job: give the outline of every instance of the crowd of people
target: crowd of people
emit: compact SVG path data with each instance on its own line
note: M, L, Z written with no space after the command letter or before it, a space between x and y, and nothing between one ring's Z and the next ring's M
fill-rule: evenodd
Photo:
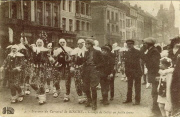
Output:
M85 107L92 107L92 111L97 109L97 88L100 84L102 97L101 104L108 105L110 100L114 100L114 81L117 73L121 72L121 78L127 82L127 95L124 104L132 102L132 96L133 82L135 89L135 100L133 105L139 105L141 100L141 80L143 76L143 84L152 85L152 92L151 92L153 101L152 108L152 112L157 116L168 117L178 112L180 107L180 72L178 72L180 67L180 37L172 38L170 44L164 47L156 46L156 40L150 37L142 40L142 46L138 48L135 44L134 40L127 40L124 47L119 47L117 43L112 45L108 44L105 45L100 48L97 40L90 39L79 39L77 43L77 48L72 49L66 45L66 40L62 38L59 41L59 47L54 47L54 43L45 44L43 39L37 39L36 44L28 44L26 37L22 36L19 44L12 45L8 46L6 51L7 55L0 70L4 71L3 86L9 84L11 95L11 103L21 102L25 99L24 95L29 95L31 92L31 88L36 91L36 97L39 101L37 102L41 105L46 103L46 94L53 90L53 97L56 98L59 96L61 90L60 83L61 80L65 80L66 93L64 95L64 102L68 102L70 98L71 81L73 76L79 104L85 103Z

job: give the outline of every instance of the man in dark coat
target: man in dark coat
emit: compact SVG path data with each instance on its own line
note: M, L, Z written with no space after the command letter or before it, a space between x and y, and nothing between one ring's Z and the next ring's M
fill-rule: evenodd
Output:
M85 54L84 62L82 70L83 70L82 73L83 85L83 89L87 96L88 101L87 99L86 107L90 107L91 102L92 100L92 110L96 110L97 108L97 92L96 88L100 82L100 78L102 74L103 60L102 55L100 51L96 50L93 48L94 42L92 39L87 39L86 42L86 47L88 51ZM92 92L92 97L91 95Z
M109 53L111 57L111 65L114 66L113 71L111 71L113 75L114 76L110 77L109 82L109 88L110 98L111 102L114 98L114 83L116 72L115 64L116 60L115 62L115 57L116 57L114 53L112 53L112 46L109 44L104 45L108 47L109 47L111 52ZM106 61L106 60L105 59L105 61Z
M148 78L148 82L151 83L152 83L152 91L151 93L153 100L152 112L156 115L159 115L160 113L160 112L157 101L158 94L157 91L158 84L158 80L156 79L159 74L158 75L160 60L161 57L159 51L157 49L154 45L155 43L155 39L150 37L145 39L144 40L144 44L146 45L147 49L147 50L144 55L143 58L144 61L146 65L148 72L147 74Z
M104 61L104 66L102 72L103 70L103 74L100 80L101 88L102 98L103 96L102 102L104 105L108 105L109 104L108 99L108 94L109 88L111 88L110 82L111 83L112 83L111 79L115 78L113 77L114 69L114 65L115 61L113 55L112 57L111 48L108 46L104 46L101 48L102 52Z
M132 94L133 80L135 83L135 101L134 105L138 105L140 104L141 92L141 79L142 73L140 65L140 61L141 55L140 51L134 48L134 41L132 40L128 40L126 41L128 49L128 50L125 55L125 73L128 79L128 86L127 97L126 101L122 102L125 103L133 102L132 101Z

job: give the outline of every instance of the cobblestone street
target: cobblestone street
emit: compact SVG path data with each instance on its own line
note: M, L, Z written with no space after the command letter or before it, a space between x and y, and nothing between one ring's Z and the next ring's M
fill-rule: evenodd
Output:
M100 116L106 116L133 117L146 117L150 115L151 113L150 109L151 105L151 94L150 96L151 89L146 89L144 85L142 85L141 96L142 94L141 100L141 104L138 106L133 106L132 103L128 104L122 104L123 100L125 100L127 87L127 83L121 80L120 76L115 78L115 96L113 101L110 101L110 105L108 106L104 106L100 103L101 93L99 89L98 94L98 107L97 111L92 111L91 108L87 108L83 105L78 104L77 100L78 98L76 97L78 97L76 93L73 78L72 80L70 100L70 102L63 102L63 97L65 90L64 79L61 83L61 93L59 97L55 99L52 95L52 92L48 94L47 95L47 102L45 105L39 106L38 101L35 97L36 92L31 89L31 93L29 96L25 96L23 102L15 104L11 104L10 101L10 93L9 89L3 88L1 88L1 92L0 99L1 97L0 107L1 111L3 107L13 107L15 111L15 115L20 114L21 114L22 117L24 114L32 116L36 115L37 116L51 116L55 115L64 116L76 116L80 113L82 117L85 113L85 116L93 116L91 115ZM2 115L2 113L0 113L0 115L4 116L8 116L6 115Z

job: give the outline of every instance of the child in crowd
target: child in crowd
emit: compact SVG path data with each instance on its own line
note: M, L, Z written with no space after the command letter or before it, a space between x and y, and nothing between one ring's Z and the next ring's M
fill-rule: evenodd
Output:
M160 64L160 68L159 72L160 76L158 88L157 91L158 89L158 97L157 102L159 103L159 107L162 115L164 117L169 117L171 115L172 109L171 95L170 90L172 79L172 75L174 68L171 68L172 64L172 60L170 58L164 57L162 59L161 57Z

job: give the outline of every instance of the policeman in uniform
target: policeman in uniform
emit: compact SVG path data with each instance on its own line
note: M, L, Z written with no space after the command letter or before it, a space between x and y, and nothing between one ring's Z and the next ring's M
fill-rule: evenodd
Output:
M128 49L128 50L125 55L125 73L128 79L128 86L127 97L126 101L122 102L125 103L133 102L132 101L132 94L133 80L135 83L135 101L134 105L139 105L140 103L141 87L141 79L142 73L140 65L140 61L141 55L140 51L134 48L134 43L136 43L132 40L128 40L126 41Z

